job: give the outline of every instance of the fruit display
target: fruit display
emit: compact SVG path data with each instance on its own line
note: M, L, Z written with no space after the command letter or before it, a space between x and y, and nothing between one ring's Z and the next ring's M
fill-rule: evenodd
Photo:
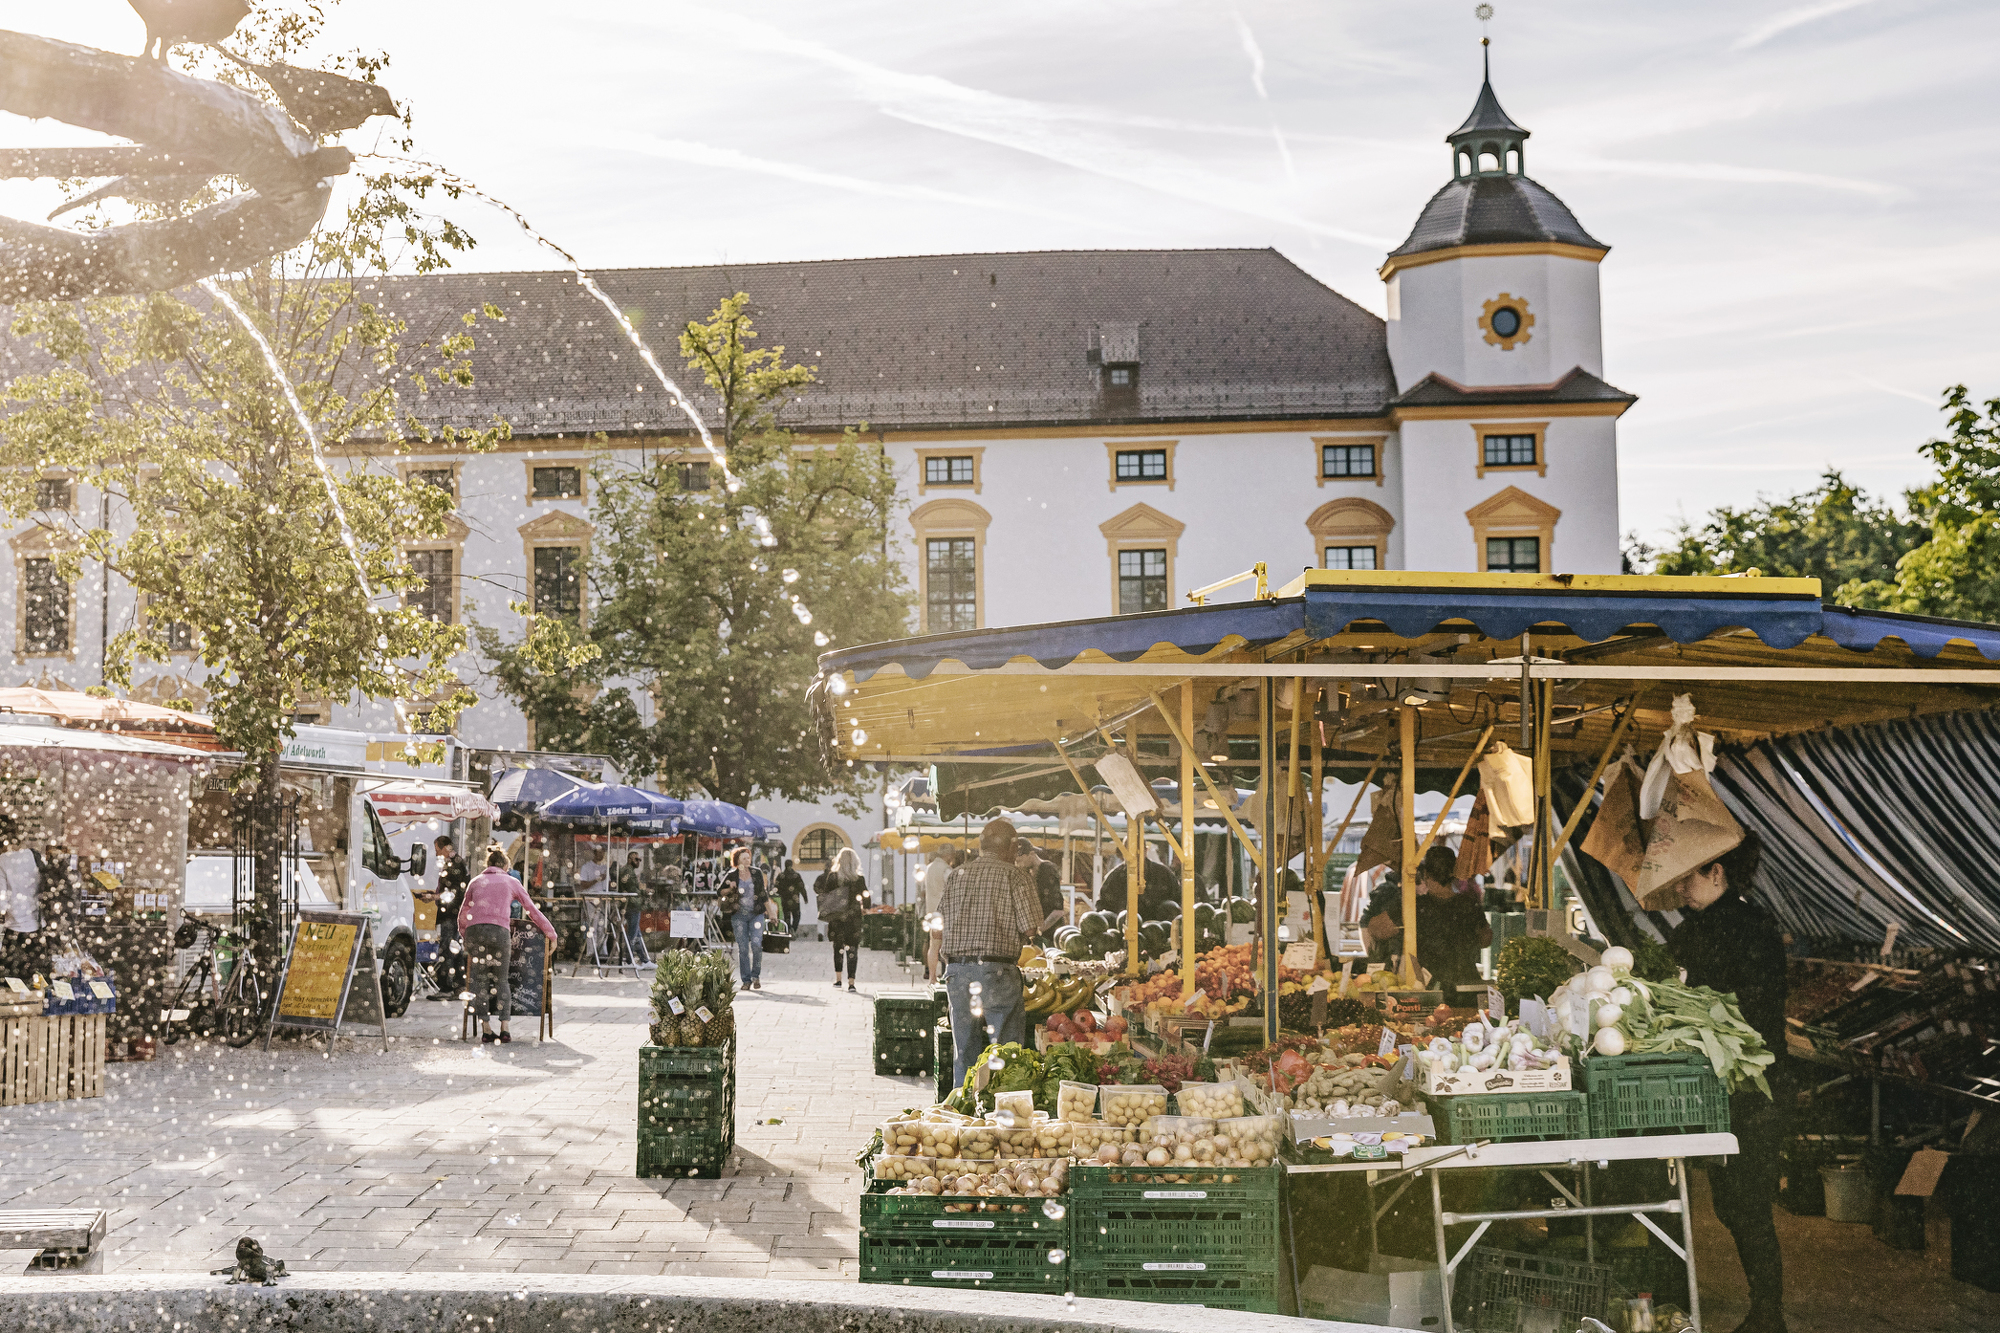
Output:
M1072 1122L1070 1126L1072 1156L1080 1160L1091 1158L1108 1145L1117 1148L1136 1141L1137 1128L1111 1125L1098 1122Z
M882 1128L881 1137L883 1155L901 1157L920 1157L942 1160L959 1158L959 1124L922 1118L889 1120Z
M1068 1124L1057 1120L1037 1119L1025 1124L1013 1126L999 1125L995 1128L999 1157L1003 1161L1019 1159L1037 1160L1066 1158L1070 1155L1071 1133Z
M1210 1118L1162 1115L1149 1118L1135 1142L1121 1146L1102 1144L1085 1163L1093 1165L1199 1170L1227 1167L1240 1168L1271 1165L1278 1156L1283 1121L1277 1116L1238 1117L1219 1121Z
M1644 981L1633 975L1634 955L1621 947L1606 949L1598 966L1565 981L1550 998L1550 1005L1563 1030L1563 1044L1581 1056L1637 1054L1692 1053L1704 1056L1730 1093L1751 1085L1771 1096L1764 1072L1776 1059L1759 1034L1745 1022L1734 996L1669 980Z
M1166 1113L1169 1093L1165 1087L1158 1085L1108 1085L1100 1088L1102 1120L1107 1124L1117 1126L1139 1126L1152 1117Z
M1046 1035L1049 1043L1075 1042L1092 1043L1105 1041L1116 1042L1124 1038L1128 1029L1127 1021L1121 1015L1101 1020L1089 1009L1078 1009L1068 1014L1058 1012L1050 1015L1046 1024Z
M1023 994L1023 1010L1030 1019L1077 1009L1095 1000L1098 984L1097 978L1087 976L1060 977L1045 975L1030 982Z
M720 951L692 952L675 949L661 954L650 993L655 1017L649 1033L653 1046L712 1047L727 1044L735 1035L733 1000L735 991L734 970L729 955Z

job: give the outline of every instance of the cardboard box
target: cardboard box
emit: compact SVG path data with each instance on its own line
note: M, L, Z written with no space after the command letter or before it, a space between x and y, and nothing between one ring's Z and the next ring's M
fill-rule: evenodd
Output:
M1435 1264L1389 1256L1375 1255L1368 1274L1314 1265L1300 1286L1300 1315L1305 1317L1414 1330L1442 1329L1443 1323L1443 1285Z
M1571 1070L1567 1057L1560 1057L1556 1064L1542 1069L1517 1071L1502 1069L1475 1070L1462 1066L1444 1075L1436 1063L1424 1066L1420 1089L1426 1096L1526 1092L1565 1091L1572 1089Z

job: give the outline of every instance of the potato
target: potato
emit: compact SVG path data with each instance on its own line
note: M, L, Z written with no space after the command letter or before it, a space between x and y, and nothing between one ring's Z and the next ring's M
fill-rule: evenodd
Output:
M1140 1085L1122 1086L1106 1085L1101 1088L1104 1122L1115 1125L1136 1126L1153 1116L1164 1115L1169 1097L1164 1088L1154 1085Z
M1215 1119L1237 1117L1243 1114L1243 1097L1241 1088L1233 1083L1184 1083L1176 1095L1176 1103L1182 1115Z

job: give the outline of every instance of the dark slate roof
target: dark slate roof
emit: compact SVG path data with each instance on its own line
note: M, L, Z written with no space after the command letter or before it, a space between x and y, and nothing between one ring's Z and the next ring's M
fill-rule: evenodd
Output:
M1461 246L1515 242L1559 242L1607 252L1609 248L1588 234L1563 202L1536 181L1522 176L1486 175L1450 181L1426 204L1406 242L1390 253L1390 258Z
M642 333L712 422L715 406L678 357L677 330L738 290L748 292L761 346L784 345L788 360L815 366L820 377L783 416L792 428L828 429L861 423L895 429L1378 416L1395 392L1382 321L1269 249L1008 253L603 271L593 275L623 310L637 313ZM370 283L372 297L409 321L414 335L453 330L459 315L491 301L508 315L504 323L477 323L473 387L432 389L414 410L437 424L477 425L504 416L518 434L686 430L608 313L564 271L395 277ZM1100 326L1138 325L1139 385L1136 400L1108 401L1090 353Z
M1489 80L1483 83L1473 109L1464 123L1447 137L1447 143L1463 137L1485 133L1504 134L1525 139L1530 133L1527 129L1513 122L1498 102Z
M1432 372L1392 401L1392 408L1567 404L1574 403L1637 403L1637 396L1618 389L1579 367L1574 367L1560 379L1550 384L1523 386L1470 388Z

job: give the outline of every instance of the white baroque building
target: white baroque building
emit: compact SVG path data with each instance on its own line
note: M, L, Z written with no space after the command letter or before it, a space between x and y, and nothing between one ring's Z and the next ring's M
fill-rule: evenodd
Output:
M976 254L604 272L597 277L671 363L675 331L739 290L749 294L761 341L819 372L785 420L806 435L863 424L894 460L907 503L897 533L918 602L912 633L1069 619L1184 605L1186 591L1267 561L1275 584L1303 567L1611 573L1620 569L1616 421L1636 399L1604 382L1597 266L1609 250L1524 169L1527 132L1505 115L1488 82L1450 142L1451 179L1425 204L1407 240L1385 258L1386 321L1331 290L1272 249ZM507 627L510 601L576 598L592 536L589 464L602 452L692 451L692 439L612 320L564 271L396 277L372 294L426 337L457 329L459 315L492 302L507 319L478 324L474 387L432 391L415 405L430 420L470 426L508 419L515 437L494 454L349 455L346 465L422 474L458 497L449 536L415 551L434 614ZM136 614L134 595L91 565L76 586L60 586L39 529L23 523L11 535L13 577L0 593L0 622L14 626L13 682L99 683L104 642ZM807 863L872 833L882 820L760 802ZM532 727L506 700L487 697L460 720L470 747L534 749ZM305 708L300 719L386 732L401 722L393 703L332 700ZM201 699L200 668L190 654L134 674L140 697ZM51 473L45 501L116 527L115 509Z

